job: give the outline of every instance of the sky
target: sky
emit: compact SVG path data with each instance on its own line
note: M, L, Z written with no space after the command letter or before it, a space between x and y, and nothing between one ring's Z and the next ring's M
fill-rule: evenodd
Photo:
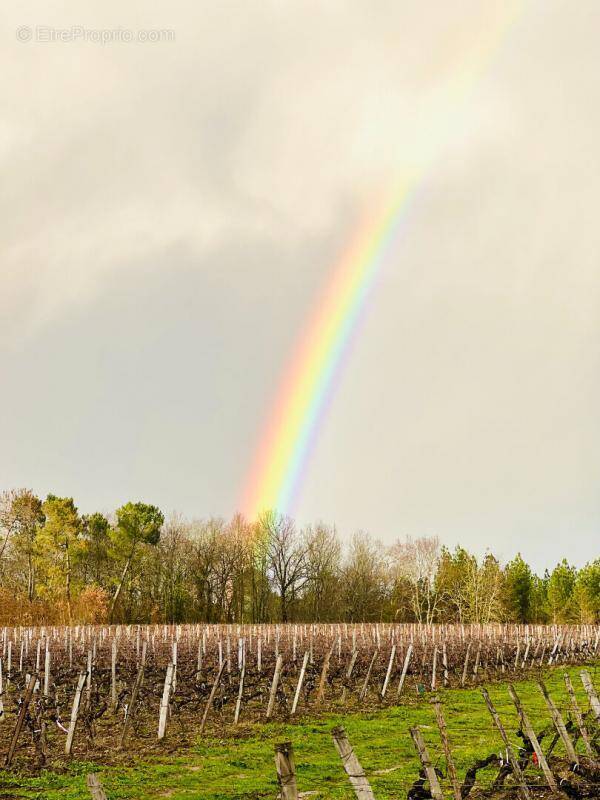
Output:
M600 184L600 49L598 0L525 0L511 4L489 0L341 2L197 2L25 2L1 9L0 86L0 489L22 487L74 497L83 512L112 510L128 500L143 500L194 518L229 517L237 510L282 375L333 268L373 201L397 175L419 163L434 140L393 248L382 264L325 412L299 488L295 515L300 525L319 520L336 525L345 541L360 529L388 544L399 538L429 535L509 560L518 550L540 571L564 556L577 565L599 556L600 390L600 227L596 219ZM489 37L496 42L459 103L452 87Z

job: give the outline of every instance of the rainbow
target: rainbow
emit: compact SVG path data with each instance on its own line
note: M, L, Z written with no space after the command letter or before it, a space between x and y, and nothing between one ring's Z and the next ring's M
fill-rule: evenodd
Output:
M421 155L408 177L396 182L393 188L369 210L333 270L304 329L285 371L257 449L241 501L241 509L248 519L253 519L262 512L272 510L285 514L290 513L322 419L363 312L376 276L393 247L404 222L411 198L439 154L448 135L448 125L439 125L439 119L433 135L423 137L427 142L425 156ZM475 56L456 78L449 104L455 113L457 104L483 72L517 14L513 10L494 31L483 34Z

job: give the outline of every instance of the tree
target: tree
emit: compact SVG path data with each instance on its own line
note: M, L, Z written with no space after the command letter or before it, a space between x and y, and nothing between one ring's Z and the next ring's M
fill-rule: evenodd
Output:
M112 622L116 605L132 563L136 549L140 543L155 546L159 542L162 525L164 524L164 516L156 506L140 502L134 503L129 502L117 510L116 514L117 520L113 538L117 548L125 552L125 561L119 582L113 596L109 612L109 621Z
M0 565L11 535L16 528L16 519L13 510L13 502L17 492L13 490L3 492L0 496L0 528L3 532L2 539L0 543Z
M161 618L172 624L182 622L189 618L192 558L192 550L187 523L178 515L172 515L164 527L157 547L156 558L151 559L155 581L151 598L161 607ZM145 612L152 616L155 609L147 607L150 593L145 592L143 596L145 603Z
M45 518L45 522L37 537L38 553L50 563L48 570L48 585L49 589L58 582L64 586L64 594L67 611L68 624L72 624L72 597L71 586L74 562L79 552L79 538L82 522L72 498L63 498L49 494L42 507Z
M110 556L110 547L111 543L110 532L110 524L108 520L103 514L97 512L82 518L82 539L85 544L85 554L84 577L86 583L90 578L100 586L105 578Z
M600 558L587 564L579 571L576 581L575 590L580 618L582 622L595 624L600 621Z
M439 607L446 619L459 622L470 622L472 601L469 584L473 571L477 569L477 563L475 557L458 545L453 552L444 547L441 551L435 580L437 592L439 596Z
M387 591L388 570L382 546L374 541L365 533L358 532L353 537L341 578L343 592L345 617L350 621L374 621L383 618Z
M266 622L269 617L269 609L271 597L271 589L269 572L270 566L270 553L272 533L272 526L263 524L262 518L258 519L251 528L250 551L251 568L250 575L251 609L252 621L256 623Z
M502 613L502 606L501 599L503 587L503 575L499 562L491 553L487 553L481 564L477 565L471 581L473 586L472 593L473 600L472 609L472 622L487 623L501 619Z
M268 556L269 570L274 588L279 598L280 619L284 623L288 622L290 608L298 591L306 579L306 551L304 543L300 540L292 520L270 511L262 516L260 525L267 529L269 543Z
M190 532L191 544L191 574L193 578L193 586L195 598L195 605L200 618L209 623L214 621L213 615L215 588L215 565L220 534L220 522L212 520L207 523L199 521L192 523Z
M304 589L304 599L308 607L308 619L312 621L318 621L334 618L337 612L336 605L336 595L339 589L339 578L341 567L341 545L335 529L319 524L314 527L309 527L304 533L306 560L306 583Z
M572 621L575 615L574 604L574 594L576 579L576 572L575 568L570 566L564 558L554 569L548 581L547 595L553 623L563 623Z
M546 569L542 578L534 574L532 575L530 601L530 620L544 624L548 622L550 618L548 595L548 585L550 576Z
M35 570L34 553L36 536L44 521L44 517L41 500L28 489L20 489L4 492L0 498L0 526L5 532L0 549L0 565L5 551L11 537L15 553L25 559L27 567L27 597L30 602L35 598Z
M502 574L498 561L488 552L480 563L475 556L469 553L458 545L453 553L443 548L436 576L436 584L440 597L439 609L455 609L455 619L459 622L484 623L499 619L501 615L501 604ZM448 618L447 611L443 618Z
M421 537L414 540L408 537L403 543L399 541L391 548L390 552L397 575L403 576L409 580L412 588L412 605L415 618L418 622L432 623L435 619L439 602L441 598L435 580L440 558L440 543L438 537Z
M506 565L504 572L504 594L503 599L504 613L507 619L521 623L530 621L533 580L530 568L519 553L513 560Z
M253 553L252 526L246 522L242 515L236 514L228 526L230 545L235 553L234 569L232 574L231 597L231 606L234 617L240 623L245 622L248 608L251 604L247 602L247 590L251 583L251 575L253 567Z

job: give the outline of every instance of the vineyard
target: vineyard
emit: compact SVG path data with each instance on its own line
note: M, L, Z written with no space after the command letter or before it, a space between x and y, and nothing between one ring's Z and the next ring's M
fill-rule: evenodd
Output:
M224 734L245 723L321 715L332 709L349 713L395 705L405 696L419 696L443 688L458 688L535 676L553 665L583 665L597 658L600 648L600 628L592 626L433 626L374 624L312 625L275 626L97 626L2 629L0 654L0 741L7 765L34 770L62 758L75 757L108 764L129 749L150 753L181 746L203 734Z

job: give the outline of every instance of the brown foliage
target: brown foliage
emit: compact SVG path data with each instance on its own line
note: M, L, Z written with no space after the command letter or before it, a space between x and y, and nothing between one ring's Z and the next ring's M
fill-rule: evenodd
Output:
M81 623L88 624L100 624L105 623L108 619L110 600L108 592L102 587L92 584L84 588L80 593L77 599L74 609L74 615L76 620Z

